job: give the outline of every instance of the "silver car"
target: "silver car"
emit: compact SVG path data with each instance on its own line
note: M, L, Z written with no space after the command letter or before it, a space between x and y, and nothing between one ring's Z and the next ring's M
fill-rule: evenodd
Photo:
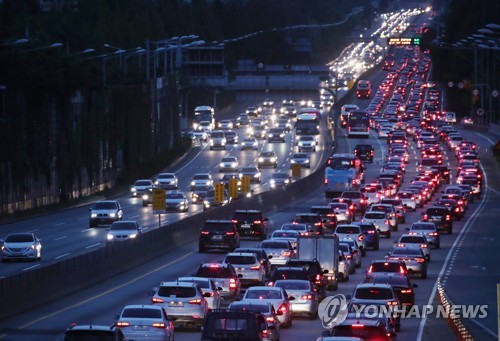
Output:
M389 238L391 237L391 227L386 213L381 211L367 211L361 221L369 223L373 223L379 232Z
M359 247L357 241L351 238L344 238L339 240L339 242L346 243L352 248L356 267L358 268L361 266L363 254L362 250Z
M353 219L353 215L351 210L349 209L349 205L346 203L330 203L328 206L333 210L337 218L338 223L351 223Z
M291 158L291 168L294 164L298 164L303 168L310 168L310 157L305 153L294 153Z
M161 173L157 175L157 176L154 184L159 187L166 189L178 189L178 180L177 176L173 173Z
M131 193L133 197L141 197L143 193L154 186L152 180L146 179L142 180L137 180L131 188Z
M291 231L289 230L296 231L301 235L299 236L306 236L310 235L310 233L307 225L306 224L298 223L286 223L281 226L280 230L287 231Z
M173 321L175 321L174 317L170 318L167 314L163 307L155 305L126 305L123 309L119 316L116 325L121 329L127 340L163 340L174 341L174 326Z
M301 135L298 140L297 142L298 150L299 152L306 151L311 151L315 152L316 150L316 144L317 144L315 139L314 136L305 135Z
M235 300L239 297L241 290L241 284L240 280L241 276L237 274L232 264L224 263L202 263L194 276L199 277L209 278L213 280L216 286L223 289L219 290L221 297L224 302L230 302Z
M268 302L272 304L274 308L278 313L278 318L280 322L280 326L284 327L288 327L292 325L292 320L291 301L295 298L289 298L288 295L284 289L279 287L263 286L255 286L247 289L243 297L242 302L247 302L252 303L259 304L263 302Z
M35 234L30 232L24 233L12 233L7 235L5 239L0 240L1 259L2 263L12 259L26 259L36 261L41 260L42 254L42 246L41 241Z
M95 203L90 210L90 216L89 223L90 227L97 227L101 224L112 224L113 222L122 220L123 216L123 211L119 202L115 200L103 200Z
M417 221L419 222L414 222L410 228L407 228L410 234L424 234L429 244L433 246L434 248L439 249L440 247L440 234L434 222L427 222Z
M166 207L165 205L166 211L168 211L187 212L189 207L189 201L188 199L183 192L179 191L168 191L165 195L165 201Z
M194 174L190 184L191 188L193 191L195 187L206 186L213 186L214 183L211 174L207 173L196 173L198 174Z
M304 280L296 280L286 279L284 280L277 280L274 284L275 287L283 288L289 296L295 298L291 301L292 311L292 315L298 315L305 314L315 321L318 315L318 297L316 292L310 281Z
M180 277L176 280L179 282L190 282L198 284L202 291L208 304L208 309L215 310L220 309L221 301L220 290L222 290L222 287L217 287L212 279L200 277Z
M272 266L285 265L290 259L295 258L296 255L292 246L290 242L285 240L265 240L261 242L260 248L264 249L267 255L273 257L269 259Z
M124 220L122 221L118 221L113 223L107 231L106 240L106 244L140 238L143 228L135 221L128 221Z
M399 191L396 195L396 199L400 199L405 207L409 210L415 211L417 207L417 200L414 193L407 191Z
M297 248L298 246L298 241L300 237L300 232L295 230L275 230L271 235L269 239L279 239L279 240L283 239L289 241L293 247Z
M254 137L246 137L242 140L241 145L241 150L251 149L253 150L257 150L259 146L259 144L256 138Z
M231 157L226 157L222 158L222 159L219 166L219 171L222 172L232 172L230 171L238 172L239 162L237 158L233 156L229 156Z
M420 278L424 279L427 278L427 264L425 256L421 249L419 248L403 246L395 246L391 252L387 254L386 258L390 260L401 260L405 262L407 269L409 274L414 274L416 273L420 275Z
M241 275L240 282L244 285L253 285L251 284L263 285L265 280L265 268L254 253L231 252L227 254L223 262L232 264L237 274Z
M347 269L346 269L348 274L354 274L356 270L356 261L353 254L354 253L352 247L347 243L339 243L339 248L340 252L342 252L347 264Z
M290 184L291 184L292 180L289 174L284 172L278 172L271 175L269 182L272 189L284 188Z
M183 324L194 325L201 328L208 312L208 303L206 299L209 294L203 292L196 282L182 282L176 281L174 282L162 282L160 286L151 290L152 300L152 304L162 306L170 317L177 317L175 324Z
M429 244L425 236L426 235L413 233L411 234L402 234L398 241L396 245L402 247L406 246L409 247L417 247L419 248L423 251L424 255L428 262L430 262L431 257L430 255L430 251Z

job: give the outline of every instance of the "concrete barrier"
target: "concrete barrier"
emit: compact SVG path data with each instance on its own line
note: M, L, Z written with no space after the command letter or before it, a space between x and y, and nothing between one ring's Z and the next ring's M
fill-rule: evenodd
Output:
M461 127L462 129L469 130L479 131L484 132L488 132L489 130L489 126L484 125L470 124L462 124Z

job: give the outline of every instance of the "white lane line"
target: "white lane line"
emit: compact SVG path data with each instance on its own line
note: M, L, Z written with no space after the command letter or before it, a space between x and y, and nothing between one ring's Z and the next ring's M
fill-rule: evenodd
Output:
M139 215L137 215L129 217L130 219L134 219L139 217Z
M55 227L56 226L60 226L65 224L65 222L61 222L61 223L54 224L53 226Z
M69 236L63 236L61 237L55 238L54 241L56 241L64 239L68 237Z
M94 230L92 228L88 228L88 229L81 230L80 232L82 233Z
M31 233L38 231L40 230L38 229L34 229L29 231Z
M176 170L178 171L175 172L179 172L181 171L188 166L194 161L196 160L198 156L202 153L205 148L206 150L206 146L208 145L203 145L198 153L186 164L182 167Z
M59 259L69 255L72 253L68 253L55 257L55 259Z
M434 299L436 294L438 281L439 278L442 278L445 271L448 272L443 279L445 284L448 279L449 272L448 265L449 261L452 255L457 253L459 247L458 245L462 243L462 238L466 235L476 218L482 210L487 201L488 191L488 186L486 186L485 185L486 189L483 200L468 219L456 239L449 251L438 276L435 282L430 296L427 305L432 305ZM426 322L428 316L424 316L421 321L418 332L416 340L420 341L422 340L423 332ZM488 182L486 172L483 170L484 177L486 185ZM470 319L470 321L474 321L474 319Z
M101 244L102 243L97 243L90 245L84 248L88 249L94 247L95 247Z
M477 133L477 135L478 135L485 139L493 145L495 145L495 142L491 140L491 139L484 135L480 133Z
M31 266L27 268L24 268L23 271L27 271L35 268L40 266L40 264L36 264L36 265Z

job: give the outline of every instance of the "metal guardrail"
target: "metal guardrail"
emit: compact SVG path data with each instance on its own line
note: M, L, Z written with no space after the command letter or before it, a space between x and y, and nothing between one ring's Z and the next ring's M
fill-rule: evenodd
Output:
M444 289L441 283L441 279L438 278L437 288L437 292L439 303L444 307L445 311L449 312L447 319L448 323L455 334L458 338L458 340L465 341L471 341L475 340L474 338L464 324L458 314L456 314L453 308L453 303L446 294Z

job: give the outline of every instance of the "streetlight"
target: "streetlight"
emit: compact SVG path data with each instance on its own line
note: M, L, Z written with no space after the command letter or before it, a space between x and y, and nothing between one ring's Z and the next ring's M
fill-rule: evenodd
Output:
M17 52L20 54L30 52L38 51L43 50L60 47L64 45L61 43L54 43L48 46L41 47L24 50Z

